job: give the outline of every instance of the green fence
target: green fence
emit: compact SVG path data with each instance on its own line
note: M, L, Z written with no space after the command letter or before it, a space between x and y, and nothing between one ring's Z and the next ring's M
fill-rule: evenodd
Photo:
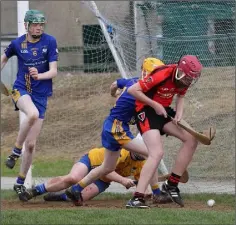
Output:
M163 38L158 40L158 44L163 46L163 60L168 63L174 60L175 62L182 54L191 54L198 55L205 66L230 66L235 65L235 5L235 1L223 1L219 2L207 1L186 1L182 2L178 1L156 1L160 4L154 4L147 2L141 6L140 6L144 12L150 13L151 10L155 10L158 16L163 16L163 22L162 26L163 32Z

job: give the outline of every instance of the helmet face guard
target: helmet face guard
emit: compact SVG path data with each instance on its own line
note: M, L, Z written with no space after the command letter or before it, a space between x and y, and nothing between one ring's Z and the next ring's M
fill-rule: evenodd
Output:
M185 74L181 69L177 68L176 70L175 77L176 80L182 83L183 86L189 86L194 83L198 80L197 79L193 79L192 77ZM194 80L195 82L193 82Z
M198 80L201 75L202 66L196 56L189 55L185 55L187 56L184 56L179 60L175 75L175 79L179 82L183 84L185 86L189 86L194 84Z

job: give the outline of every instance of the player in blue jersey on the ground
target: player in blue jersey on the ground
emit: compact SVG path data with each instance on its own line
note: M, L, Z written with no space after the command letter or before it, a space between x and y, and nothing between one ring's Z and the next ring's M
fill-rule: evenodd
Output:
M147 151L146 145L141 140L135 139L132 133L131 133L129 125L135 123L134 114L135 116L135 101L134 97L127 92L128 88L137 82L139 78L133 78L129 79L119 79L111 85L111 95L115 97L115 94L118 89L122 89L122 92L118 98L115 105L111 110L109 116L105 120L103 124L102 137L102 144L105 149L105 154L103 163L99 166L92 170L80 181L76 184L66 190L67 196L78 206L82 204L81 191L87 186L92 183L100 177L105 175L115 170L117 161L119 157L121 148L141 154ZM161 61L155 58L157 66L164 64ZM145 205L139 206L144 208L149 207Z
M26 34L23 35L12 41L1 56L1 70L5 66L9 58L15 55L18 59L18 71L16 79L13 86L12 99L15 106L15 110L21 110L26 116L22 123L19 130L15 145L12 150L12 154L6 159L6 166L11 169L15 166L17 159L21 156L23 144L25 141L25 151L23 155L19 176L17 178L14 188L20 199L25 198L22 194L25 190L24 184L25 178L32 162L35 144L41 130L47 106L48 97L52 95L52 80L57 74L57 70L58 52L56 39L52 36L44 33L44 29L46 22L45 16L41 11L35 10L28 10L25 15L24 21L25 23Z

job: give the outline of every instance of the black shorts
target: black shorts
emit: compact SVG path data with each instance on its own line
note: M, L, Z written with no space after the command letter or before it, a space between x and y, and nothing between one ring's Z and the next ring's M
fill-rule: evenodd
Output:
M163 130L164 125L171 121L172 120L168 117L166 118L163 116L158 115L153 108L149 106L145 106L143 109L137 112L136 113L136 119L137 127L140 133L142 134L149 130L155 129L159 130L161 135L164 135L165 133ZM170 107L167 107L165 108L168 115L172 117L175 117L176 112Z

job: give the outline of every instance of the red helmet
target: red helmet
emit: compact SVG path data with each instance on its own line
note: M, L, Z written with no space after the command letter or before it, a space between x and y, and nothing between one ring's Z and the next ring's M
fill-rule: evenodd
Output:
M178 63L178 69L182 71L185 75L189 76L194 79L195 79L199 78L201 74L202 66L197 57L193 55L186 55L182 57L181 58Z

